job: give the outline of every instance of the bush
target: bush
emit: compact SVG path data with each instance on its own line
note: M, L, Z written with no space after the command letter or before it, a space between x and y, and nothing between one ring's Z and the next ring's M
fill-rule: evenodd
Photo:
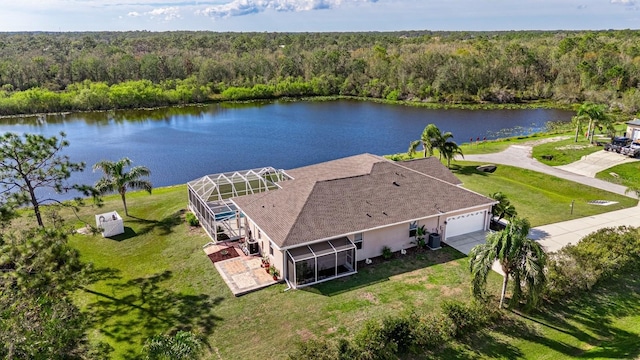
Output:
M338 354L334 345L326 340L309 339L311 340L297 342L295 351L288 356L289 359L294 360L333 360L338 359Z
M371 320L365 323L364 327L356 335L354 339L354 343L357 349L357 359L364 360L371 360L378 359L382 360L387 359L396 359L395 355L398 349L397 343L388 339L382 325L376 321Z
M408 352L414 348L415 340L415 324L420 320L414 313L408 316L388 317L383 321L382 330L384 337L390 342L394 342L397 347L397 352L402 353Z
M193 213L189 212L190 213L187 213L185 217L186 221L190 226L195 227L199 225L199 221L197 217Z
M466 304L456 301L444 301L441 306L445 316L450 320L452 325L450 335L453 337L459 337L470 333L489 323L493 319L493 311L484 306L477 303Z
M382 257L386 260L388 260L392 258L393 256L393 254L391 250L388 246L384 246L382 249Z
M552 299L557 299L567 295L590 290L597 284L618 275L635 271L640 267L640 232L638 228L622 226L615 228L604 228L588 235L576 245L567 245L558 252L550 254L548 262L548 277L547 296Z

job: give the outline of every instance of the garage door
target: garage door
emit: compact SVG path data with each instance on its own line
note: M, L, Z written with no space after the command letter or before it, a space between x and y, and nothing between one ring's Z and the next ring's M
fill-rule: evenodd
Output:
M478 211L447 218L446 233L447 238L472 232L484 230L485 221L485 217L486 211Z

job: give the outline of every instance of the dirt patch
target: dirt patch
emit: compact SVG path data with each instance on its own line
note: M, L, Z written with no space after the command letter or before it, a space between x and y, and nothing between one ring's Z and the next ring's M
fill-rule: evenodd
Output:
M559 150L580 150L589 147L589 145L567 145L565 146L557 147L554 149Z
M520 145L530 146L534 146L538 145L552 142L556 142L568 139L571 137L569 136L556 136L558 137L553 137L549 138L534 140L525 142Z
M454 288L444 285L442 286L440 286L440 291L444 296L451 297L453 296L462 294L462 289L457 287L452 287Z
M366 300L373 304L379 304L379 300L377 298L374 294L369 292L365 292L360 296L361 298Z
M428 289L434 289L438 287L439 286L434 284L428 283L426 285L425 283L425 288Z
M298 329L300 330L296 330L297 335L301 337L299 338L303 341L307 341L307 340L315 338L315 336L312 332L307 329Z

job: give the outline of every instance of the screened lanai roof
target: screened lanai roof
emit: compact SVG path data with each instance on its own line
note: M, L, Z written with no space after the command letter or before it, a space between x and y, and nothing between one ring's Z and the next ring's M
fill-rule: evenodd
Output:
M296 262L314 258L319 256L334 254L343 251L356 248L354 244L346 237L342 237L340 238L334 239L323 242L306 245L288 250L289 253L292 259Z
M293 179L281 169L278 170L272 167L265 167L254 169L207 175L195 180L188 182L188 186L205 202L217 202L234 197L258 193L280 188L275 182Z

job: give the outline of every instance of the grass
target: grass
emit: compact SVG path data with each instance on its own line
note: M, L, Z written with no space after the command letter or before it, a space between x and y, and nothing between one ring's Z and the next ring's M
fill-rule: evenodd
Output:
M596 174L596 178L622 185L628 187L640 187L640 162L631 162L618 165L600 172ZM610 174L614 173L618 175L617 177Z
M77 292L75 299L79 305L96 322L89 339L108 342L114 349L113 358L138 359L144 340L153 335L181 329L196 331L208 341L207 358L276 359L290 351L296 340L354 334L366 320L416 309L427 312L439 309L439 304L446 299L469 299L469 278L467 258L451 248L395 256L391 260L361 267L356 275L299 290L285 292L286 285L280 284L237 298L233 296L201 248L209 239L200 228L191 229L184 221L183 210L186 206L186 186L155 189L153 195L135 192L127 196L131 217L125 217L125 234L112 239L89 235L74 235L69 242L80 251L83 259L94 264L97 271L96 282ZM81 211L80 218L90 221L95 213L113 210L121 211L121 201L115 197L107 197L103 209L86 208ZM490 276L490 286L497 294L500 283L497 273Z
M573 136L572 138L555 142L544 143L533 147L532 156L539 161L550 166L554 166L565 165L580 160L582 157L601 150L604 148L590 144L588 140L584 137L579 137L578 142L575 142Z
M125 218L125 234L112 239L89 235L74 235L69 242L80 250L83 259L95 265L97 281L76 293L76 302L95 322L89 338L93 341L105 341L115 348L112 358L137 359L144 340L153 335L181 329L198 332L207 342L207 358L282 358L298 340L320 337L350 336L367 320L414 310L422 312L439 311L439 304L446 299L469 300L468 260L455 250L446 247L439 251L396 255L392 260L361 267L356 275L296 291L285 291L285 285L280 284L237 298L232 295L203 251L201 246L210 240L200 228L192 229L185 224L186 186L155 189L151 196L143 192L129 193L127 197L131 216ZM522 216L529 218L534 226L598 213L635 205L635 200L526 170L501 165L494 174L478 173L473 163L457 162L453 168L468 188L483 194L502 191L507 194ZM473 357L554 357L546 354L558 354L554 348L545 348L544 344L557 343L591 351L596 349L565 337L565 332L554 333L529 319L516 319L514 328L507 326L478 334L476 338L448 345L443 351L443 357L453 354L460 358ZM616 324L627 331L628 337L601 337L598 344L616 347L619 340L634 345L635 318L621 317ZM122 208L119 197L106 197L104 209L88 207L81 210L80 218L92 222L94 214ZM607 207L588 205L586 201L595 199L617 200L620 204ZM500 277L491 272L489 280L490 292L498 294ZM576 199L574 214L569 216L568 203ZM530 338L517 331L535 329ZM569 311L567 305L559 305L558 311Z
M479 332L465 341L448 344L442 352L442 358L456 358L460 359L477 358L481 359L498 358L543 359L635 359L640 356L640 281L630 273L595 288L592 292L580 295L556 304L548 305L537 313L529 314L510 312L503 321L493 328Z
M635 206L638 201L627 197L529 170L499 164L495 173L486 173L480 172L475 169L480 163L457 161L451 168L464 184L465 187L484 195L488 195L499 191L505 194L515 207L520 217L525 217L531 222L532 226L536 226L588 216ZM609 206L602 206L587 204L592 200L605 200L616 201L619 203ZM569 213L572 200L574 203L573 214Z

